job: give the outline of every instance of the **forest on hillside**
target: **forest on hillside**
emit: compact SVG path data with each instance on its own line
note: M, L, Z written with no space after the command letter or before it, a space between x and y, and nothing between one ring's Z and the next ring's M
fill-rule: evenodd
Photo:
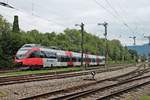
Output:
M81 39L81 35L80 30L72 29L65 29L64 32L60 33L52 32L43 33L38 31L39 30L33 30L25 32L25 31L19 29L19 23L17 18L15 19L14 20L13 25L8 22L1 16L0 17L0 67L13 67L14 58L17 51L21 46L28 43L41 44L41 45L51 47L49 46L54 46L64 50L69 50L79 52L81 51L81 45L80 47ZM133 61L134 56L138 56L136 55L138 54L133 51L127 49L127 47L122 46L119 40L107 40L108 48L109 61L113 61L115 62L119 61L122 62L122 61L126 62ZM93 33L84 32L84 52L87 53L93 54L104 55L105 53L105 40L104 38L100 38L94 35L93 34Z

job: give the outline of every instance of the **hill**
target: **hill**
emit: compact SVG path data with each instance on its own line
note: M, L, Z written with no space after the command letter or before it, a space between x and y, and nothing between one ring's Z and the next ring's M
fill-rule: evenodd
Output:
M148 44L143 44L145 45L140 45L132 46L128 46L128 49L135 50L139 53L137 54L144 55L148 56L149 53L150 55L150 45Z

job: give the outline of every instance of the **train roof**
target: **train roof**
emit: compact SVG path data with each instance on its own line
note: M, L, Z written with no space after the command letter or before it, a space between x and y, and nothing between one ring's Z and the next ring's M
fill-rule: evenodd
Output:
M28 48L37 47L41 47L41 45L39 44L26 44L21 47L22 48L27 48L30 47Z
M65 55L64 56L66 55L66 51L57 49L50 48L43 46L42 46L39 44L26 44L22 46L19 50L26 49L39 48L42 50L47 51L49 51L57 53L57 55L63 55L61 56ZM94 58L98 57L102 59L106 58L103 56L96 55L88 54L89 57ZM82 56L81 55L81 53L70 51L67 52L72 52L72 55L76 57ZM83 56L85 57L87 54L84 53Z

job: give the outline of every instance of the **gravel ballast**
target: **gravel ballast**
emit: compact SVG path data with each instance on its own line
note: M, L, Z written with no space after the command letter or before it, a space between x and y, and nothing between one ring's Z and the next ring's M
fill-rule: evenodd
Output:
M17 99L26 97L30 96L44 93L52 91L66 88L79 85L91 82L93 81L85 80L83 79L87 79L91 78L91 75L87 75L85 76L81 76L69 78L61 79L48 80L42 81L32 82L17 84L2 86L0 86L0 100L17 100ZM99 80L115 76L121 75L132 71L136 69L138 67L128 67L128 68L117 70L118 71L107 72L96 74L96 80Z

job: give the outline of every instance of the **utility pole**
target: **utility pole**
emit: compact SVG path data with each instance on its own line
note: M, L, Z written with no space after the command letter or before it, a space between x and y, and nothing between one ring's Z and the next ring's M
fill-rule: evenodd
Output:
M145 39L146 37L149 41L149 46L150 44L150 36L144 36Z
M132 38L134 42L133 45L136 45L136 36L132 36L134 37L130 37L128 38Z
M75 26L80 26L81 28L81 67L83 68L83 59L84 47L83 45L84 41L83 39L84 35L84 24L82 23L80 24L75 24ZM84 69L86 69L86 65L85 68Z
M98 25L103 25L105 29L105 34L104 32L105 40L105 68L107 68L107 63L108 57L108 53L107 40L107 29L108 23L106 22L102 23L98 23Z
M134 37L130 37L128 38L132 38L134 42L133 44L135 47L136 43L136 36L132 36ZM136 62L136 56L134 55L133 54L134 58L133 57L134 61ZM137 64L135 62L135 65Z

